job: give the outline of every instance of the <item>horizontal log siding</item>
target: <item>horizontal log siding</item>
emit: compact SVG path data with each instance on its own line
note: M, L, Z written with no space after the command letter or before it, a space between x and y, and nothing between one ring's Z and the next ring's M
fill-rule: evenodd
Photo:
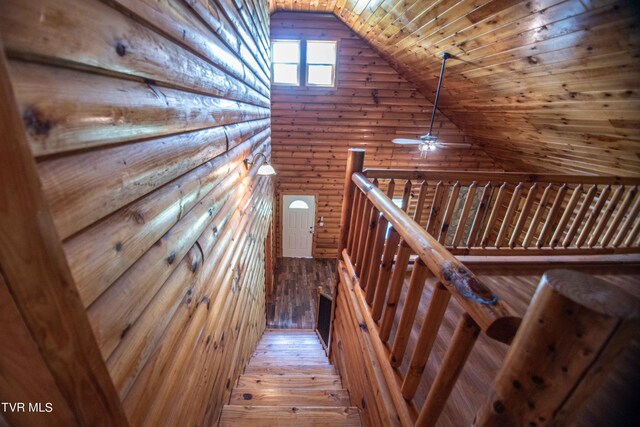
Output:
M277 12L271 18L271 38L276 39L303 37L313 40L338 40L337 86L333 88L291 87L274 85L272 89L272 127L273 161L278 173L276 228L278 255L282 254L282 238L281 194L314 194L317 198L317 209L313 257L335 257L337 253L343 179L348 147L367 148L366 167L455 169L466 170L494 170L497 164L479 148L443 149L430 153L427 159L421 159L415 146L403 147L392 144L391 139L399 137L412 138L427 133L432 105L414 86L405 80L364 41L331 14L298 14ZM443 115L438 113L434 129L443 142L458 143L469 142L462 132ZM321 216L324 220L324 228L318 225Z
M248 169L242 161L261 152L270 157L269 63L267 10L263 2L237 3L221 0L160 3L150 0L83 1L41 0L25 2L11 0L0 3L0 33L9 63L12 84L45 195L70 268L105 363L131 425L212 425L264 328L265 238L271 222L274 192L271 178L256 176L260 161Z

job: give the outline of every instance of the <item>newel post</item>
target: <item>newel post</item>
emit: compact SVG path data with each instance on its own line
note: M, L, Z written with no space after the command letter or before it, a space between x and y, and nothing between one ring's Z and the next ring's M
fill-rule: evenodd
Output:
M338 264L338 272L339 271L342 252L346 247L349 234L349 228L351 221L353 206L353 201L355 194L355 185L352 180L352 174L363 171L365 149L350 148L348 151L347 165L346 165L340 226L340 231L337 256ZM340 279L339 272L336 275L336 282L332 294L332 306L328 355L332 358L332 351L333 347L332 342L334 336L333 327L335 318L337 301L338 283Z
M630 343L640 324L640 304L636 299L614 286L586 274L565 270L551 270L543 276L518 332L494 383L489 400L479 409L473 426L568 425L577 413L581 405L600 385L613 366L614 361Z
M362 172L363 170L365 150L361 149L352 148L348 150L348 156L345 174L342 209L341 214L340 229L340 233L338 245L338 259L340 259L343 251L347 245L347 241L349 233L349 228L352 211L353 200L355 193L355 185L352 180L353 173Z

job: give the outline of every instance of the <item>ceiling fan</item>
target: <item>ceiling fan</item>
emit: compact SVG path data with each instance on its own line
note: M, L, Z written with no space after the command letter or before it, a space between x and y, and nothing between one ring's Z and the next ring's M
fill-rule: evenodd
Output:
M428 151L432 151L438 148L467 148L471 146L470 144L462 143L444 143L438 142L438 137L432 134L439 96L444 73L446 60L452 56L445 51L442 56L443 60L436 93L431 120L428 133L419 137L419 139L396 138L392 140L393 143L401 145L418 145L419 150L425 155Z

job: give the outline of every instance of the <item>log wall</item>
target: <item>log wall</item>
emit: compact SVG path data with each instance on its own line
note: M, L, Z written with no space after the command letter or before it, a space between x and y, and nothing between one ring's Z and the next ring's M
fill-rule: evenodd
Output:
M332 14L291 13L279 12L271 16L271 38L279 39L338 40L337 83L335 88L272 86L272 123L273 163L278 172L276 228L278 255L282 254L281 233L281 199L283 194L315 194L317 208L313 256L318 257L336 257L344 173L348 147L367 148L366 167L479 170L494 170L497 164L479 148L443 149L430 153L428 158L422 160L415 146L404 147L393 144L391 140L398 137L411 138L427 133L432 105L414 86L403 78L364 41ZM434 129L444 143L470 143L466 136L440 112L436 117ZM324 227L319 226L321 216L324 220Z
M16 104L2 107L18 109L60 244L105 365L131 425L212 425L264 328L265 239L272 219L273 179L255 175L260 162L248 168L242 160L262 152L270 156L269 30L266 3L250 0L133 1L5 0L0 2L0 30ZM58 417L67 416L61 405Z

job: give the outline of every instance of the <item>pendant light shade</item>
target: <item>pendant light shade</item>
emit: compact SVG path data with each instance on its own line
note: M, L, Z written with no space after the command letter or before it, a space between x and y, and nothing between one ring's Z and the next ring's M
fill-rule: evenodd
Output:
M248 157L244 161L245 165L247 168L255 163L260 156L264 157L264 162L258 169L257 174L261 176L272 176L277 174L275 170L272 165L270 165L268 160L264 154L265 153L259 153L250 161Z

